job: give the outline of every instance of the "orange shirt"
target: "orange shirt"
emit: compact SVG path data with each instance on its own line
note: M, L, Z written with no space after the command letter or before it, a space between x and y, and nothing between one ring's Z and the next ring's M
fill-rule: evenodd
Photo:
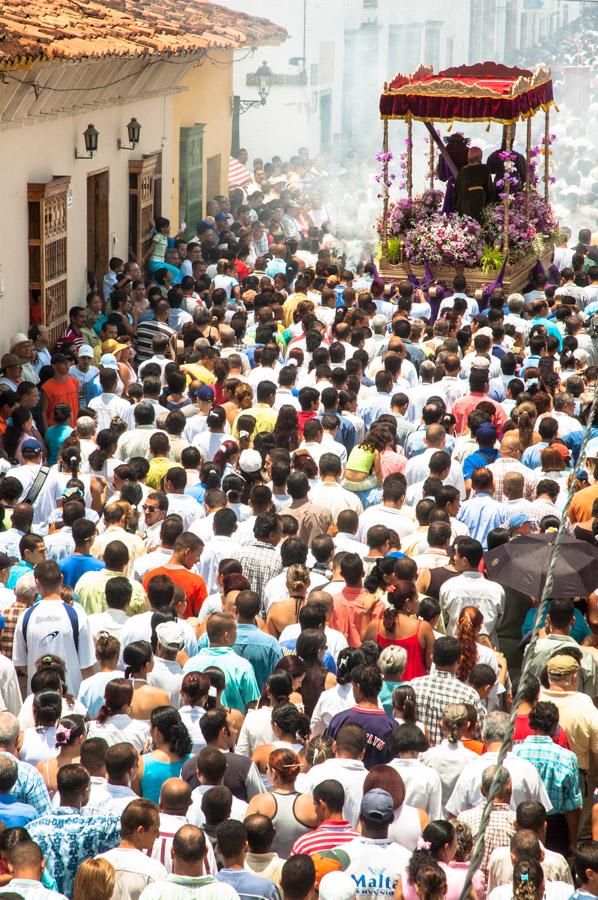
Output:
M581 522L587 521L592 518L592 509L594 501L598 498L598 483L594 483L588 487L581 490L574 494L568 513L570 521L575 524Z
M156 575L166 575L176 584L182 587L187 597L187 608L184 617L197 616L202 605L207 596L207 588L202 577L180 565L167 564L158 567L147 572L143 580L143 586L147 592L149 580Z
M483 742L472 739L462 739L461 743L468 749L480 755L484 754L484 746Z
M75 424L79 408L79 381L75 377L67 376L65 382L58 382L52 377L44 383L41 389L46 396L48 401L48 409L47 416L48 426L55 425L54 412L56 405L60 403L67 404L71 409L71 422Z

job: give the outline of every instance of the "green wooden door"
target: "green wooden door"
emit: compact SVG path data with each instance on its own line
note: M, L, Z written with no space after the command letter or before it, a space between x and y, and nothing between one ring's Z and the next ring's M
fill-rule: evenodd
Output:
M204 124L197 124L193 126L180 128L179 173L179 201L181 221L185 221L188 226L184 237L189 237L195 234L196 225L202 219L203 199L202 195L203 175L203 144Z

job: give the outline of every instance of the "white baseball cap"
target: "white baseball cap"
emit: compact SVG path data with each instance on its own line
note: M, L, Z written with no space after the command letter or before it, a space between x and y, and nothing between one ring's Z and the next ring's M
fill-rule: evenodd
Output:
M78 354L79 357L94 358L94 353L92 347L88 344L83 344L79 347Z

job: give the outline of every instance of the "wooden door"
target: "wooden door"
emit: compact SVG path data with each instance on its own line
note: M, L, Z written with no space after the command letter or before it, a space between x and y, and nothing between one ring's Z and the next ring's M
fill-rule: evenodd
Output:
M28 239L29 261L29 323L46 324L50 330L50 345L54 346L56 340L63 330L67 320L67 212L68 208L67 193L70 187L70 176L57 176L47 183L28 183Z
M156 214L154 208L154 181L156 165L156 156L150 156L140 160L130 160L129 165L129 257L140 263L150 244L152 233L152 224Z
M109 170L105 170L88 176L87 181L87 262L89 273L96 283L101 294L103 276L107 272L110 255L109 232Z
M204 125L198 124L191 127L180 128L179 170L179 202L181 221L185 221L187 225L185 236L189 237L196 233L196 227L202 216L203 202L202 192L203 180L203 141Z

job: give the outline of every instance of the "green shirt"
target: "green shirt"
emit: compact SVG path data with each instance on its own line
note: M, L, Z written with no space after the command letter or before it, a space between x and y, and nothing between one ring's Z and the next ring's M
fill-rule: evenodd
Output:
M201 672L210 667L217 667L222 670L226 681L226 686L222 696L222 704L245 713L248 704L259 700L260 693L252 664L236 654L232 647L209 647L201 649L199 653L187 661L184 667L184 672L197 671Z
M90 571L81 576L74 589L75 595L87 614L99 613L107 610L106 597L106 583L115 576L123 577L123 572L104 569L98 571ZM139 582L131 580L133 588L131 600L126 613L131 616L137 613L147 611L148 607L145 591Z

